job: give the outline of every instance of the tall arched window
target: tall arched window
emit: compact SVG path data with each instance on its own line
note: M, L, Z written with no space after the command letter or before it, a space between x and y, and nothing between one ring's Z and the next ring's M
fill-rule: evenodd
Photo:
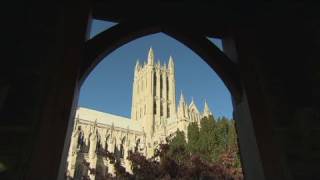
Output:
M160 73L160 98L162 98L162 94L163 82L162 75Z
M124 157L124 148L122 143L120 146L120 148L119 157L122 158Z
M107 151L108 149L108 144L109 136L111 135L107 135L105 141L105 146L104 150Z
M169 99L169 81L167 76L166 81L166 86L167 90L166 88L167 94L165 95L167 95L166 99Z
M78 139L78 143L77 148L80 148L81 151L82 147L84 139L84 138L83 132L80 125L78 128L79 134Z
M100 154L102 151L101 138L99 134L98 133L97 131L96 135L97 133L97 140L96 149L96 153Z
M153 74L153 96L156 96L156 86L157 82L156 73L155 71Z

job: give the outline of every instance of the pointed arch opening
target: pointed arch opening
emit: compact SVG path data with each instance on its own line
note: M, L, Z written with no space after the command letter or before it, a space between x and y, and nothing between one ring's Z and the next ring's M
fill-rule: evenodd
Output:
M128 43L141 37L161 32L175 39L183 44L202 58L220 77L232 96L232 100L236 103L241 102L242 95L240 78L237 69L237 65L232 61L218 48L209 40L205 37L192 35L178 28L170 25L159 24L157 25L146 23L138 23L134 24L126 22L118 24L90 39L86 42L84 54L84 58L80 72L79 82L82 84L89 74L105 56L107 56L114 51L123 45ZM145 142L145 144L150 144L149 142ZM160 105L160 113L162 109Z

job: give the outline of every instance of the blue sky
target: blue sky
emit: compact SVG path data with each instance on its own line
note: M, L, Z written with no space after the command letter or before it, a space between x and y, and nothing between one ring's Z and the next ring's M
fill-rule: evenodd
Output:
M230 94L221 80L217 75L200 57L187 47L181 43L163 33L156 33L156 34L145 36L122 46L104 58L89 75L83 84L81 88L79 100L79 106L86 107L101 111L123 116L130 117L131 111L131 104L132 88L134 68L137 59L140 59L140 64L146 61L149 48L153 47L156 62L159 58L161 63L167 63L170 55L173 57L175 63L176 87L177 104L180 97L181 90L189 104L192 96L200 112L203 110L205 98L209 106L216 117L221 116L232 117L232 106ZM116 23L94 20L92 24L92 28L90 34L90 38L115 24ZM209 39L220 48L221 48L221 40Z

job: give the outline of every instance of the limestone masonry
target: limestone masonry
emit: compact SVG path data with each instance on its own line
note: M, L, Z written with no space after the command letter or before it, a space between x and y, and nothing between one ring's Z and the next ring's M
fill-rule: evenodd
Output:
M200 112L193 101L188 105L185 101L181 92L178 106L176 103L175 72L174 61L170 55L168 65L161 65L159 61L155 64L153 51L151 47L148 54L147 64L140 65L138 60L135 66L132 99L131 119L82 107L77 109L67 162L67 174L74 179L80 179L80 176L89 175L90 179L98 179L106 173L114 174L114 166L104 157L99 153L107 150L110 152L114 152L128 172L131 172L130 162L126 159L128 155L128 150L139 151L147 157L151 157L159 144L166 141L164 139L173 137L178 129L187 133L187 127L190 122L197 122L199 125L201 117L213 115L205 101L204 111ZM97 174L90 174L87 167L83 164L88 163L89 167L96 169Z

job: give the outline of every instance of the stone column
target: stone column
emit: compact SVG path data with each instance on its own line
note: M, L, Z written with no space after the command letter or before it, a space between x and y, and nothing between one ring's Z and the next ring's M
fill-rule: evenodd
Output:
M89 167L92 169L96 169L97 158L96 151L97 141L97 137L96 133L92 133L90 136L90 140L89 155L89 159L88 157L89 163ZM95 174L91 174L89 171L89 176L91 180L94 180L95 178Z
M138 93L137 95L138 88L137 84L138 80L138 76L140 68L139 61L137 60L134 73L133 87L132 94L132 101L131 118L133 120L137 120L137 116L136 111L137 107L137 103Z
M169 93L170 109L170 116L175 116L176 114L176 94L175 90L176 92L175 85L175 73L173 61L172 60L170 64L169 62L169 69L168 67L169 71L168 75L169 87Z
M169 93L170 107L170 116L171 116L175 115L176 111L176 87L175 83L176 83L175 81L174 72L170 72L169 75L169 91L170 95Z
M68 165L67 169L69 176L73 178L74 177L76 161L77 157L77 149L79 133L78 131L74 131L72 135L72 139L71 140L69 153L68 160Z

